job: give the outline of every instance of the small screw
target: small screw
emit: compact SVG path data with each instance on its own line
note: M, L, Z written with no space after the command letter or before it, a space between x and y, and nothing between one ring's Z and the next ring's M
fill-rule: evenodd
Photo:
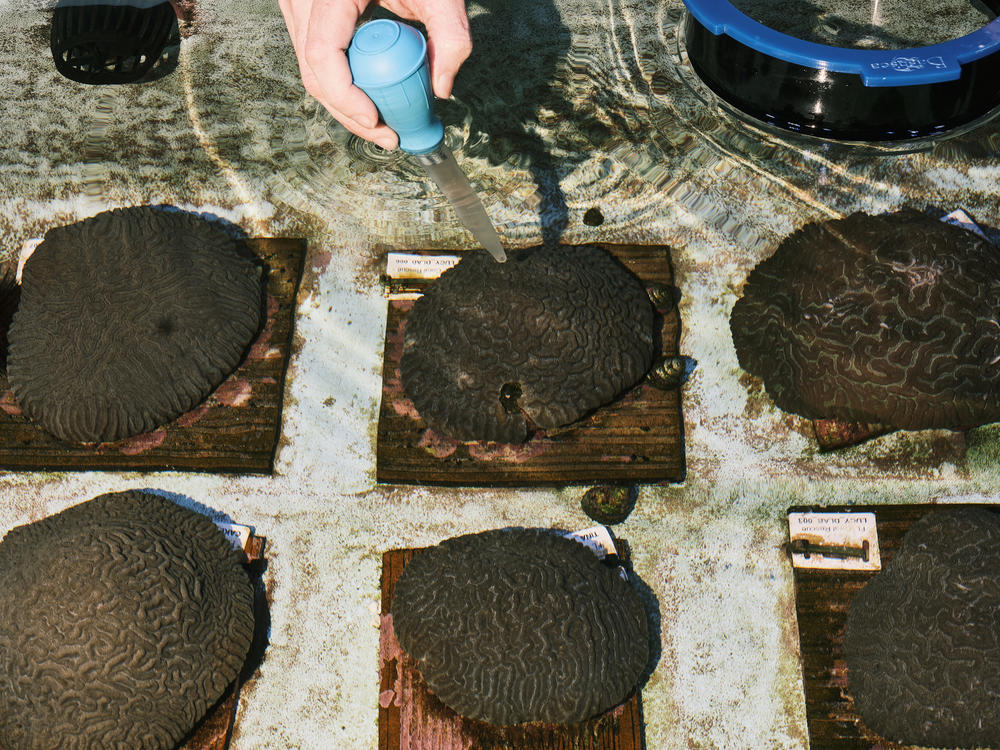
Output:
M817 544L805 539L793 539L788 546L792 554L801 554L808 558L813 554L825 557L844 559L851 558L858 558L865 562L869 562L869 541L865 540L860 548L843 545L827 545Z

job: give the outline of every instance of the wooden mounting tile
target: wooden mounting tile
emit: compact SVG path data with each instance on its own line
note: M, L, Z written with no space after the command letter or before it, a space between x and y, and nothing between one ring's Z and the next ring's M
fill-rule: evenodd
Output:
M279 434L284 381L291 346L296 296L305 258L305 242L297 239L249 239L246 243L263 261L267 270L267 319L242 365L202 404L162 428L116 442L87 446L62 442L22 416L4 376L0 376L0 470L171 470L271 474Z
M498 486L518 486L632 482L682 481L684 472L683 422L679 389L663 391L643 381L613 403L601 408L575 425L551 435L538 434L522 446L480 442L458 442L429 430L403 391L399 368L406 322L412 301L389 301L387 319L377 449L377 481L385 483ZM647 284L674 287L668 247L600 244ZM661 323L662 355L677 356L681 321L675 304L670 304L656 316ZM422 251L429 255L443 253Z
M506 750L511 747L520 750L643 750L643 742L640 693L636 692L623 704L602 715L576 725L566 726L536 724L502 728L459 716L429 692L412 659L402 651L392 630L391 605L395 585L405 566L418 550L396 549L384 552L381 580L381 613L379 671L379 750L400 750L404 748L446 750L463 750L470 747L479 750Z
M843 652L843 639L848 611L854 598L876 572L837 571L794 568L796 606L810 748L814 750L908 750L909 746L904 746L884 739L867 728L856 711L849 687L847 667ZM838 506L818 508L791 508L788 513L814 510L828 512L846 511L875 514L883 571L902 542L902 538L911 525L928 513L971 506L959 504L918 504L912 505Z
M236 680L228 686L222 696L175 750L226 750L230 744L239 698L241 684L239 675ZM255 595L255 641L257 640L258 630L266 629L267 623L262 621L260 614L261 599L265 596L263 583L259 572L254 572L262 561L266 538L251 535L245 551ZM251 654L248 659L254 658L253 653L254 643L251 647Z

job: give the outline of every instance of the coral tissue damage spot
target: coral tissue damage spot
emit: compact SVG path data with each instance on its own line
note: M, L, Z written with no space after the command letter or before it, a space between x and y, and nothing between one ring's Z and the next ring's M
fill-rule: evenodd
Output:
M779 408L810 418L884 424L900 429L963 428L1000 420L1000 392L996 376L1000 353L1000 249L976 235L910 209L889 215L873 216L857 213L844 219L807 225L782 242L773 256L755 267L731 316L731 329L741 368L763 379L767 391Z
M209 518L148 492L124 492L103 495L40 521L10 530L0 546L0 746L5 750L30 750L116 748L172 749L218 699L239 672L249 648L254 625L252 586L238 555Z
M888 567L870 581L854 600L848 615L844 643L850 687L856 709L869 729L889 740L909 746L944 748L1000 747L1000 515L985 509L956 509L929 514L911 527Z
M223 231L197 216L146 207L135 207L102 213L86 220L50 230L23 268L21 299L10 330L9 377L14 395L26 415L57 436L71 442L91 443L117 440L154 429L195 407L237 367L263 320L261 268Z
M431 692L458 714L502 726L533 722L568 724L583 721L623 702L636 686L649 657L645 609L636 591L580 543L545 530L495 530L450 539L413 557L397 582L392 607L394 630L401 646L415 661Z
M496 263L485 253L472 253L442 275L415 304L407 320L401 367L403 387L427 425L458 440L481 440L517 443L529 439L530 423L546 430L566 425L609 402L639 381L650 367L654 354L653 310L642 283L607 252L594 246L535 248L513 254L505 265Z

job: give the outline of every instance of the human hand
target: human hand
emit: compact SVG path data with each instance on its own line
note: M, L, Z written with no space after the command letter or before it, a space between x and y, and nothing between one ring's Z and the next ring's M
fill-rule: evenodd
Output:
M346 53L361 14L372 0L278 0L295 50L305 89L351 132L390 150L398 146L398 137L388 126L379 122L377 110L371 100L353 83ZM428 37L428 57L433 91L438 98L450 97L455 74L473 50L464 0L374 0L376 4L405 19L419 21L426 26Z

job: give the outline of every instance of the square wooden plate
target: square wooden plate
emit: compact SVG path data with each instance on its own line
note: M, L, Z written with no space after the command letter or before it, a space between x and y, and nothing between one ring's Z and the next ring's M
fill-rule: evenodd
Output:
M683 422L679 389L660 390L643 381L614 402L599 409L570 428L553 435L534 437L522 446L480 442L461 443L440 435L427 428L403 391L399 367L406 322L413 301L390 301L387 317L377 449L377 481L382 483L500 486L524 486L627 482L682 481L684 474ZM660 246L619 245L599 244L646 283L674 287L668 247ZM662 355L677 356L681 321L675 304L656 317L661 324Z
M231 740L239 698L242 677L238 676L212 708L177 748L177 750L226 750ZM245 553L254 589L254 603L255 617L254 640L248 660L255 658L255 648L266 633L267 626L266 607L266 597L260 572L262 568L264 548L266 544L266 538L251 535L247 543ZM262 617L262 610L266 613Z
M381 580L381 615L379 669L379 750L432 747L436 750L506 750L513 748L520 750L644 750L640 695L637 691L623 704L593 719L572 726L536 725L502 728L459 716L429 692L413 661L399 646L392 629L391 606L395 585L406 564L420 550L397 549L384 552Z
M810 745L811 750L909 750L909 746L888 741L868 729L855 709L849 685L847 668L843 653L843 639L847 615L854 598L877 571L840 571L794 568L796 608ZM875 513L882 570L889 563L910 526L928 513L971 506L959 504L800 507L790 508L788 513L809 511Z
M5 376L0 375L0 469L28 471L33 470L171 470L271 474L279 435L284 381L292 341L295 301L305 256L305 242L298 239L249 239L245 244L264 261L267 273L267 320L243 363L202 404L160 429L124 440L92 446L77 445L61 441L21 415Z

